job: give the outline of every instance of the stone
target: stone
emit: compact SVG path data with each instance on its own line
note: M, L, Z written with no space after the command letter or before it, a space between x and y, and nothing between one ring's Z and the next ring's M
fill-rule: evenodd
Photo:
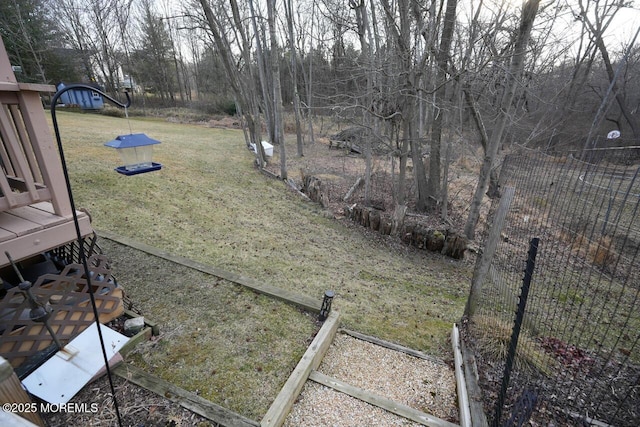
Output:
M127 319L124 323L124 329L123 334L130 337L137 334L143 329L145 325L144 321L144 317L140 316L135 318Z

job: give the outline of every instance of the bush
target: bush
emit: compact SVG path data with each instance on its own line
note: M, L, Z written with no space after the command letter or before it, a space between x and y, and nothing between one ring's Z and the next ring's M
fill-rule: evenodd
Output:
M228 100L224 100L219 103L219 106L220 112L226 113L228 115L232 116L237 114L236 104L234 101Z
M220 99L207 102L195 102L190 106L197 110L206 114L211 115L223 114L232 116L237 113L235 102L233 100L225 99Z

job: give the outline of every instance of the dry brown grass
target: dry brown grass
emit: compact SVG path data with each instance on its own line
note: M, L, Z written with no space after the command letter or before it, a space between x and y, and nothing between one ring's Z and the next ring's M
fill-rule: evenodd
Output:
M474 317L471 327L477 339L477 345L482 354L488 357L493 361L506 361L513 328L513 323L494 317L480 315ZM552 360L548 357L540 344L529 336L526 329L521 329L516 352L515 365L518 370L525 370L529 371L536 370L547 375L551 373L553 366Z
M574 255L597 267L607 270L613 266L619 256L613 244L613 240L610 236L604 235L598 236L597 240L593 240L581 233L561 232L561 239L570 245L571 250Z

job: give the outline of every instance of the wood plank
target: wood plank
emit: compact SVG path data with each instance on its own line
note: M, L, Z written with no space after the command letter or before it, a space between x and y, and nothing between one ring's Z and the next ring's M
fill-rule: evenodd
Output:
M49 227L55 225L68 221L68 219L42 210L31 206L26 206L24 207L16 208L9 211L7 213L18 217L41 225L45 227Z
M25 148L25 154L33 176L35 181L42 183L43 181L39 166L35 157L30 143L28 134L24 126L21 113L17 105L9 105L9 110L18 135L21 141L23 141L23 146L28 143L28 149Z
M0 175L0 190L2 195L1 199L8 208L12 207L16 205L16 196L11 187L8 180L5 171ZM10 165L8 158L5 160L3 152L0 159L4 165Z
M506 187L491 226L488 237L481 255L480 261L476 265L472 279L472 283L469 295L465 309L464 315L472 318L476 310L482 289L483 284L490 267L500 236L504 223L515 193L515 187Z
M12 209L19 207L31 205L34 202L28 193L20 193L12 192L8 195L11 197L6 197L0 196L0 211L4 211ZM40 200L51 200L51 194L49 188L42 188L38 190L39 195L38 198ZM0 174L0 180L6 180L6 176L4 174ZM13 191L10 188L9 191Z
M12 164L11 164L9 156L4 142L0 141L0 159L2 162L2 167L5 175L15 175ZM4 110L9 108L13 105L7 105L6 108L4 103L0 103L0 109ZM3 191L5 194L7 193Z
M19 91L19 85L16 83L8 82L4 81L0 81L0 91L6 92L7 91L15 92ZM4 77L5 76L0 76L0 77ZM2 73L1 69L0 73Z
M4 211L12 209L18 207L30 205L33 201L29 193L19 193L13 192L11 188L9 188L10 193L4 194L0 199L0 211ZM0 174L0 179L2 182L6 181L6 177L4 174Z
M1 37L0 38L0 88L10 85L17 85L17 81L10 63L8 55L5 47Z
M21 141L14 125L13 120L8 110L4 108L0 108L0 134L2 137L2 141L9 155L16 176L23 179L28 192L29 192L33 201L38 201L38 195L35 186L34 178L23 151L22 144L24 142L28 143L30 141ZM26 150L30 150L30 147L26 147Z
M332 343L338 328L340 316L338 311L333 310L329 314L322 327L301 359L287 381L263 418L260 425L263 427L278 427L282 426L294 403L301 391L311 372L319 366L327 351Z
M18 83L19 89L23 91L47 92L56 92L56 87L53 85L46 84L30 83Z
M29 205L33 208L38 209L51 214L55 214L55 211L52 204L49 202L43 201L45 202L40 202Z
M355 338L393 350L405 353L414 357L430 361L437 364L446 366L446 363L441 359L407 347L371 336L347 329L341 329L342 332Z
M32 146L34 155L39 165L44 183L51 191L51 200L56 213L61 216L71 215L71 208L57 145L54 140L44 113L39 94L31 91L22 91L18 93L19 106L22 113L25 128Z
M144 252L205 273L212 275L249 288L256 292L290 303L312 312L319 313L321 306L321 298L316 299L262 283L250 278L223 270L219 268L197 262L186 258L171 254L167 252L123 236L103 230L96 232L99 236Z
M471 417L468 396L464 374L464 367L462 355L460 347L460 337L458 327L455 323L452 329L451 338L454 356L456 386L458 398L460 423L461 427L472 427Z
M368 403L425 426L434 427L459 427L458 425L417 410L406 405L391 400L346 383L323 374L317 371L312 371L308 379Z
M477 370L474 353L466 347L463 338L460 342L460 349L463 356L463 365L465 369L465 378L470 408L471 422L473 427L488 427L488 421L484 409L482 393L482 390L479 385L478 380L479 376Z
M16 234L6 230L0 228L0 242L2 242L13 239L17 238L17 236Z
M39 210L44 212L48 214L55 215L66 219L67 220L72 220L73 217L71 213L69 215L65 216L58 215L55 210L54 207L50 201L42 201L44 202L33 203L29 205L31 208ZM85 212L81 211L75 211L79 218L89 216Z
M0 228L4 229L17 235L18 237L35 232L44 228L43 225L34 222L11 214L8 212L2 212L0 215Z
M120 355L127 357L128 353L135 349L138 344L144 341L148 341L152 336L152 332L151 327L145 326L141 331L130 338L127 342L120 350Z
M9 265L9 263L4 251L9 251L13 259L16 261L41 253L73 241L77 240L75 228L73 221L69 220L68 221L48 228L43 228L34 232L19 236L13 239L0 242L0 266ZM81 233L83 237L93 233L89 218L85 213L79 219Z
M138 368L129 364L121 364L114 369L113 373L133 383L168 399L210 420L228 427L258 427L258 423L232 411L207 400L195 394L174 385L162 379L149 374Z

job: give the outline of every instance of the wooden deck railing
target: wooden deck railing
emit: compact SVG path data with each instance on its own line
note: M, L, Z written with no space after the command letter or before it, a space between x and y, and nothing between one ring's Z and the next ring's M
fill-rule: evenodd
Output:
M56 215L66 217L71 215L71 211L58 153L47 123L39 92L53 92L55 88L49 85L18 83L11 67L4 45L0 39L0 165L3 172L0 176L0 212L44 201L51 201Z
M51 92L55 90L53 86L17 82L0 36L0 269L9 263L6 251L16 260L25 259L60 246L76 238L72 211L59 154L47 120L40 96L40 92ZM93 232L88 215L78 212L78 220L82 237Z

